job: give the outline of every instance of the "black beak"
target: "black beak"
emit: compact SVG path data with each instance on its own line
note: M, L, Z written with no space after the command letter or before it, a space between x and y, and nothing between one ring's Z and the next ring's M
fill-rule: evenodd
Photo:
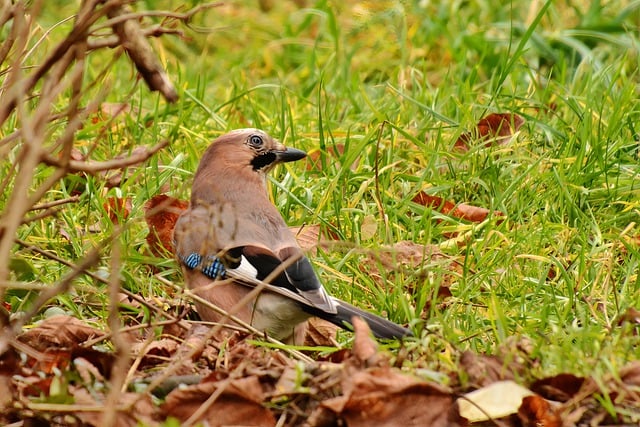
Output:
M297 161L307 156L306 152L293 148L288 148L284 151L279 151L273 152L276 154L276 158L278 162L286 162Z

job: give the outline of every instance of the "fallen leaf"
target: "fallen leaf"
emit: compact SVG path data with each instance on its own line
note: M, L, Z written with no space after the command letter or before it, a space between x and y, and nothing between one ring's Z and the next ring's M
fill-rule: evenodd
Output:
M81 357L78 357L73 360L73 364L78 374L85 384L92 384L96 381L103 382L106 380L105 379L101 372L89 361Z
M188 208L188 202L162 194L154 197L145 203L145 220L148 226L149 231L146 238L150 250L153 255L157 257L166 257L168 253L174 255L173 236L173 231L180 214Z
M157 425L153 417L155 410L149 394L143 393L121 393L118 405L119 409L115 415L115 421L112 425L127 427L135 427L140 425L151 426ZM105 406L106 400L105 396L94 391L90 392L84 388L80 387L71 386L70 389L76 405L97 406ZM80 411L74 410L69 413L75 416L83 422L83 425L96 427L105 425L105 414L106 410L94 411Z
M390 281L394 281L393 276L398 273L408 277L405 290L410 293L417 292L426 278L437 287L432 294L435 298L426 302L423 312L426 317L433 303L452 296L449 286L459 279L462 273L462 265L454 259L442 253L438 245L426 245L408 241L400 241L391 246L383 246L374 251L370 252L360 265L360 269L370 277L384 289ZM434 270L437 270L437 281L429 276L434 274Z
M524 427L562 427L562 420L548 401L537 395L533 395L531 396L527 396L522 399L522 404L518 410L518 416Z
M121 114L128 114L131 109L130 105L125 103L119 103L103 102L100 106L100 111L102 118L113 118Z
M524 119L517 114L507 113L492 113L481 119L473 131L461 134L455 143L453 148L463 151L468 151L472 142L477 141L485 142L485 146L490 146L494 144L505 144L509 142L515 132L517 132L524 123Z
M555 376L542 379L535 382L531 385L531 389L536 393L547 399L556 401L565 402L572 398L582 387L585 381L584 377L578 377L572 374L567 373L563 373Z
M450 391L438 385L420 380L400 373L388 367L370 369L346 375L343 382L343 396L325 400L310 418L310 425L319 425L318 420L326 419L328 415L322 414L322 410L332 411L350 427L398 427L429 426L433 427L446 426L452 427L467 425L459 416Z
M260 383L257 377L250 376L239 379L210 382L206 382L173 390L167 397L162 407L163 415L174 417L183 422L193 416L196 411L200 410L203 412L193 421L212 426L262 426L266 427L275 426L276 421L272 413L262 405L264 397ZM214 400L208 401L213 395L218 397Z
M128 218L129 215L132 208L132 203L131 198L127 197L128 198L109 197L103 204L103 208L104 208L108 216L113 224L119 224L120 220L124 220Z
M620 326L627 324L634 325L633 334L637 335L640 328L640 310L633 307L629 307L625 312L618 317L616 324Z
M329 322L319 318L312 317L307 322L307 327L305 332L304 343L305 346L336 346L338 345L335 339L338 328L337 326Z
M374 215L369 214L364 216L361 226L361 231L360 236L362 240L369 240L375 237L377 233L378 225L378 221Z
M321 226L318 224L304 224L300 226L290 226L289 229L294 235L300 247L304 250L314 255L316 254L318 245L319 247L322 243L321 238L328 240L339 240L339 236L331 231L321 231Z
M322 164L323 152L319 149L308 151L306 159L306 170L310 171L313 170L319 171L323 170L323 162ZM340 166L343 166L340 161L340 157L344 154L345 149L344 144L338 143L333 147L329 147L324 155L325 159L325 165L335 163ZM358 165L359 160L357 159L348 167L353 171Z
M627 385L627 386L640 387L640 361L631 362L620 369L619 375L623 383Z
M179 344L173 339L163 338L149 342L151 343L141 342L135 343L132 347L132 352L141 358L140 365L143 368L157 365L173 358L178 350Z
M105 333L85 324L81 321L66 315L56 315L43 320L37 325L18 336L19 341L30 346L41 353L38 358L27 358L27 364L34 369L46 374L66 369L70 362L78 357L82 357L98 368L103 376L109 378L114 358L113 353L102 352L83 345L86 342L105 335Z
M75 147L71 149L70 155L70 159L78 161L84 161L88 158L76 147Z
M512 380L514 370L503 362L499 357L490 355L482 355L476 354L470 351L464 351L460 358L460 367L465 373L471 386L479 388L486 387L492 383L504 380Z
M474 206L463 203L456 204L450 201L444 199L438 196L430 195L421 190L417 195L413 197L412 201L418 204L435 209L444 214L447 215L464 220L478 223L484 221L491 212L489 209ZM494 210L493 215L498 216L505 216L502 212Z
M0 375L0 414L5 413L10 407L15 391L13 388L11 377L6 375ZM2 421L2 415L0 415L0 421Z
M472 422L477 422L500 418L517 413L522 403L524 397L534 395L532 391L519 385L512 380L495 382L466 394L457 400L461 416Z
M78 347L85 342L97 337L103 336L104 332L90 326L75 318L65 315L56 315L45 319L40 322L34 327L24 332L18 337L20 341L27 344L40 351L44 351L52 347L73 349Z
M299 226L292 226L288 228L294 235L298 243L303 250L313 253L315 253L316 249L320 236L320 225L316 224L310 225L306 225Z
M354 329L354 334L353 355L360 366L372 366L383 365L385 361L383 357L378 354L378 346L372 337L371 331L368 325L363 319L354 316L351 321Z

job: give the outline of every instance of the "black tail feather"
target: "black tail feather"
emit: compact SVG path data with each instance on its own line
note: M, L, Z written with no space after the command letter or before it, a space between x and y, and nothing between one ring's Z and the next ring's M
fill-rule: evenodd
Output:
M304 311L312 315L323 319L346 330L353 331L351 324L353 316L361 317L368 325L376 338L385 339L399 339L409 336L413 336L412 332L408 329L388 320L374 314L367 312L340 300L334 299L337 305L337 314L331 314L310 306L303 306Z

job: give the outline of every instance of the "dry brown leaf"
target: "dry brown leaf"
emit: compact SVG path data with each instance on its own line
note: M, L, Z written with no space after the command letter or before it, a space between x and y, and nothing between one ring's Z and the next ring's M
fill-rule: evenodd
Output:
M467 423L460 417L450 391L438 385L426 382L404 374L389 366L383 355L378 353L377 345L371 336L371 332L366 322L358 318L352 318L355 334L352 359L347 359L347 363L342 365L342 396L327 399L320 404L307 420L310 427L321 427L333 425L347 425L351 427L377 426L382 427L441 426L461 426ZM372 368L366 366L378 365Z
M305 332L304 343L305 346L337 346L335 338L337 333L338 327L335 325L329 322L319 318L310 318L307 322L307 327Z
M78 374L85 384L90 384L94 381L104 382L105 379L101 372L88 360L82 357L76 357L73 362L74 367Z
M477 141L485 142L485 146L489 146L495 144L507 144L511 139L514 133L517 132L524 123L524 119L520 115L509 113L492 113L481 119L473 131L461 134L454 145L454 148L463 151L468 151L472 142Z
M478 223L484 221L491 212L487 209L470 205L464 203L456 204L450 201L442 199L441 197L430 195L421 190L412 200L414 202L421 205L435 209L444 214L447 215L464 220ZM493 215L498 216L505 216L502 212L494 210Z
M293 226L289 227L289 229L294 235L298 243L302 249L309 252L314 253L316 252L316 248L320 237L320 225L316 224L311 225Z
M256 376L249 376L235 380L225 380L214 382L206 382L196 385L173 390L167 397L162 409L164 415L174 417L183 422L190 418L214 393L220 393L217 399L211 403L197 420L210 426L262 426L266 427L275 426L276 421L271 411L261 405L264 397L261 385Z
M429 245L419 244L409 241L402 241L390 246L384 246L374 252L370 252L358 267L370 277L384 289L389 281L394 281L389 277L398 274L409 276L412 280L407 280L406 287L407 292L412 293L417 291L416 284L422 285L424 281L433 272L433 267L438 266L438 279L435 284L439 287L434 293L436 301L427 301L423 313L427 315L432 305L452 295L449 287L462 273L462 266L452 258L442 253L437 245Z
M100 106L99 110L91 116L91 123L96 124L114 119L119 116L123 117L130 114L131 108L129 104L119 103L103 102ZM118 126L114 121L112 124L113 127Z
M522 401L522 404L518 410L518 416L524 427L562 427L562 420L556 411L553 409L548 401L537 395L526 396Z
M52 374L57 371L63 371L67 369L71 361L78 357L83 358L96 367L104 377L109 377L113 364L114 354L100 351L90 348L84 348L84 342L103 336L103 332L87 325L81 321L72 317L64 315L56 315L43 320L35 327L26 331L18 337L20 341L41 352L40 356L35 358L27 357L27 365L36 373ZM49 387L43 383L42 387ZM50 381L46 377L45 382Z
M576 376L568 373L563 373L552 377L548 377L537 381L531 385L531 389L536 393L547 399L556 401L565 402L572 398L582 387L585 381L585 378Z
M322 401L321 407L334 413L345 421L349 427L366 427L374 425L378 427L447 426L451 427L467 425L465 421L461 419L454 404L451 392L437 385L422 381L400 373L388 367L370 369L345 376L343 383L343 396ZM314 418L324 418L316 414Z
M640 361L634 361L626 365L620 370L619 374L622 381L625 385L636 387L640 387Z
M119 407L124 408L131 408L127 410L119 411L116 415L114 426L135 427L140 425L153 426L158 425L153 417L155 409L149 394L129 393L124 393L120 396ZM104 406L106 399L105 397L94 392L89 392L83 388L71 386L70 390L76 404L80 405L95 406ZM98 427L104 425L104 411L73 411L72 415L77 417L87 426L94 426Z
M13 388L11 376L5 375L0 374L0 414L4 413L10 406L15 392ZM1 414L0 416L0 422L4 421Z
M149 230L146 239L150 250L153 255L157 257L165 257L168 253L174 255L173 238L173 231L178 218L182 212L188 208L188 202L183 200L173 198L164 194L155 196L145 203L145 217Z
M635 326L633 333L637 335L640 328L640 310L633 307L629 307L623 314L618 317L617 324L619 326L626 324L630 324Z
M317 253L317 248L322 242L319 240L322 238L328 240L339 240L339 237L334 233L326 230L322 233L320 224L304 224L300 226L290 226L289 230L293 233L296 238L297 242L302 249L314 255Z
M322 160L322 153L319 149L308 152L306 159L306 170L310 171L313 170L320 171L323 169ZM335 144L335 149L332 147L328 147L325 157L325 162L329 164L337 163L340 164L339 159L344 153L344 144ZM347 166L352 170L356 169L360 159L356 159L352 164Z
M104 332L90 326L75 318L65 315L55 315L43 320L34 327L26 331L19 336L19 340L40 351L45 351L53 347L60 348L74 349L79 347L85 342L95 338L103 336Z
M375 366L384 364L385 360L382 356L378 354L378 344L373 340L371 331L367 323L362 319L358 317L354 317L351 319L354 330L354 334L353 355L360 366Z
M108 216L113 224L119 224L120 220L126 220L128 217L132 208L132 203L131 198L127 197L128 198L109 197L103 204L103 208L104 208Z
M459 364L461 369L467 374L470 385L474 388L481 388L489 385L495 382L505 380L512 380L514 370L512 367L505 365L503 361L497 356L485 355L476 354L470 351L466 351L462 353Z
M114 118L121 114L125 115L129 114L131 110L131 105L124 103L118 103L104 102L100 104L100 113L102 120L107 119Z
M144 368L157 365L173 358L178 350L179 344L173 339L164 338L155 340L150 343L140 342L133 344L132 348L133 354L139 354L140 352L144 352L141 358L140 367Z

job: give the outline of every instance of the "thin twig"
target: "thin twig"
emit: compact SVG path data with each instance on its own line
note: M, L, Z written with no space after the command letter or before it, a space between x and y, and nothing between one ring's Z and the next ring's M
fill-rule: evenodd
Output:
M187 323L186 321L178 319L171 320L165 320L157 322L149 322L144 324L140 324L124 327L121 328L121 332L124 333L132 332L141 329L153 329L158 327L172 325L177 324L181 327L186 330L190 329L189 327L180 323ZM84 348L89 348L100 342L108 340L112 336L111 332L106 331L103 335L84 342L80 345Z
M126 390L126 380L130 356L129 347L121 331L121 322L118 307L118 300L120 285L121 255L121 244L118 238L113 240L111 249L109 291L108 324L112 335L111 340L115 348L115 365L112 370L110 380L111 386L105 402L105 412L103 416L102 425L107 426L112 426L116 424L117 418L117 413L115 409L123 394ZM120 228L115 232L120 236Z
M230 377L224 380L216 382L216 389L198 408L184 423L183 425L187 427L191 426L198 422L200 419L224 392L230 384L233 379Z
M77 196L73 196L66 198L44 203L32 206L30 209L30 211L45 209L50 209L50 208L59 206L64 204L73 203L77 202L81 197Z
M0 272L0 282L8 279L9 272L8 263L3 261L9 259L9 254L13 243L12 239L21 223L22 217L25 211L25 200L24 196L28 191L35 173L35 169L38 162L37 158L38 143L32 139L31 128L32 124L29 120L25 111L22 107L19 112L23 120L21 132L25 142L19 154L21 166L15 178L13 190L5 206L12 206L11 210L5 211L0 219ZM21 74L19 58L12 63L12 71L5 80L4 85L8 97L14 96L23 99L26 92ZM16 38L16 52L23 52L27 43L29 31L22 3L19 3L12 30L15 30ZM1 110L4 106L0 102L0 127L3 123ZM0 288L0 300L4 299L4 291Z
M94 174L98 172L114 169L119 169L144 162L160 150L169 144L167 139L152 147L137 151L128 157L124 158L105 161L82 161L70 160L67 167L70 172L85 172L90 174ZM50 166L64 167L61 161L48 154L44 154L42 159L44 163Z
M105 36L95 39L91 39L87 41L87 47L88 51L96 50L104 48L115 48L121 44L120 39L116 36ZM184 37L184 32L180 30L163 27L160 25L149 27L149 28L142 29L141 32L145 37L160 37L166 34L175 35L182 37Z
M43 211L37 214L28 217L24 217L22 220L21 225L23 225L38 221L51 216L54 216L63 209L56 207L53 208L50 208Z

